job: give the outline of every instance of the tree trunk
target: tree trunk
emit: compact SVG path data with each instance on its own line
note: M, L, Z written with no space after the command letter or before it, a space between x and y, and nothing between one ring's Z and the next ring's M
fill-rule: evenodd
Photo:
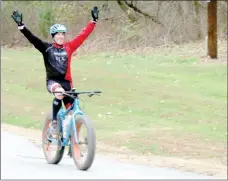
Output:
M208 2L208 55L212 58L214 59L217 58L217 1L215 0L210 0L210 2Z
M198 0L195 0L194 2L195 16L195 20L197 32L197 39L200 40L202 36L201 35L201 26L200 17L199 4Z

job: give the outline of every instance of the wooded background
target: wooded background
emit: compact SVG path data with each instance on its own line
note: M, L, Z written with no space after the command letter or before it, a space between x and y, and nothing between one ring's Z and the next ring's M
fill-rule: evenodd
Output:
M207 36L207 1L122 1L118 0L116 1L28 1L7 1L1 2L1 10L2 8L1 18L3 22L1 38L2 40L2 45L6 45L10 47L18 45L23 46L31 46L28 42L18 30L16 25L11 16L12 10L17 10L23 13L23 20L27 27L37 36L45 40L51 40L49 33L49 27L55 23L64 23L68 29L68 39L71 39L81 31L91 18L91 10L95 5L100 9L99 22L94 32L89 38L84 45L87 49L104 50L129 49L152 47L162 45L166 45L172 43L178 44L203 39ZM217 26L218 38L227 38L227 1L217 1Z

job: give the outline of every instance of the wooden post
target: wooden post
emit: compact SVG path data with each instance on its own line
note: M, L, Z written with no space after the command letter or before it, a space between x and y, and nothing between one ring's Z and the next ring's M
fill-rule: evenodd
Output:
M210 0L208 3L208 54L211 58L216 59L217 57L217 0Z

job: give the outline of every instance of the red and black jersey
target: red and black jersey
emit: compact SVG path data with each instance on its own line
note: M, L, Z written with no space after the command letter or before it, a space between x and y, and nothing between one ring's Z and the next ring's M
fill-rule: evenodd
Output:
M70 81L70 82L72 86L71 65L71 58L73 53L84 41L90 34L93 30L96 24L92 21L90 21L87 25L73 40L66 43L61 46L60 46L55 43L48 43L41 40L30 32L26 27L20 30L29 41L31 43L35 46L35 48L39 50L43 55L44 62L46 70L46 79L49 80L65 80Z

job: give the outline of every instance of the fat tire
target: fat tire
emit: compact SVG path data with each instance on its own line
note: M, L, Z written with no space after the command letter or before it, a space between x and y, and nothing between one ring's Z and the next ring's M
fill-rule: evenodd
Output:
M75 157L73 146L74 144L74 140L73 142L74 136L73 137L74 132L72 128L71 145L71 151L74 162L77 168L80 170L86 171L87 170L92 166L95 156L96 148L96 137L95 132L93 127L92 122L87 116L83 115L78 115L75 119L75 123L79 122L85 125L85 126L87 130L88 151L87 158L86 158L84 163L80 164Z
M64 154L65 146L58 145L58 148L53 159L50 160L47 155L47 152L45 150L45 145L44 140L45 142L47 128L49 127L50 121L52 121L52 115L50 112L45 118L45 122L42 132L42 145L43 151L46 161L50 164L58 164L61 160L62 159ZM59 126L60 121L58 117L57 119L58 124L58 128L60 128L60 124Z

